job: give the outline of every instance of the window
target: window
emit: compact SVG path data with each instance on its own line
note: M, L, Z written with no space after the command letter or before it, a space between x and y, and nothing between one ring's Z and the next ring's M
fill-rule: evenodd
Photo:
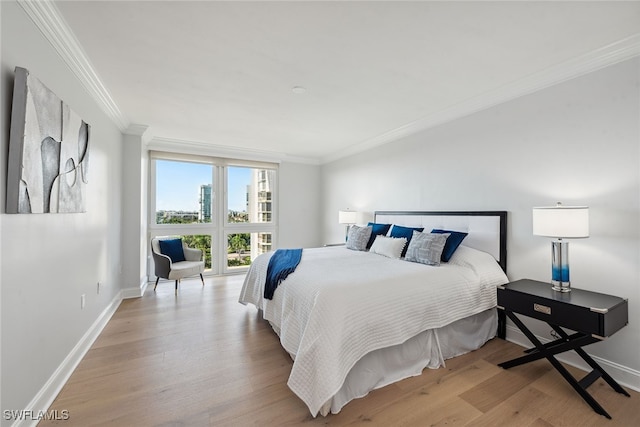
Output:
M273 221L272 211L273 207L272 198L275 185L276 170L257 167L235 166L228 166L226 170L226 201L228 206L227 227L228 235L227 242L227 261L226 270L231 271L247 267L258 255L272 250L271 241L272 237Z
M276 213L276 189L277 165L273 164L167 153L151 152L149 208L149 226L152 236L169 235L180 235L190 246L201 248L205 253L206 267L209 273L218 274L245 271L258 255L275 249Z
M156 205L155 209L156 217L155 224L178 224L211 223L212 219L211 213L213 165L157 159L155 163L156 176L155 195Z
M272 194L275 184L275 170L267 170L258 168L240 167L231 166L227 168L227 180L228 222L233 223L263 223L272 221Z
M205 267L206 270L210 270L212 267L212 257L211 250L212 236L208 234L203 234L199 235L182 235L177 237L181 238L190 248L196 248L202 250L204 255Z
M272 233L268 232L255 232L251 233L238 233L228 234L227 243L227 270L231 271L239 268L248 267L257 256L263 253L270 252L272 249L271 240L272 242Z
M229 234L227 241L228 242L227 249L227 266L231 268L247 266L251 264L251 233L236 233L234 234Z

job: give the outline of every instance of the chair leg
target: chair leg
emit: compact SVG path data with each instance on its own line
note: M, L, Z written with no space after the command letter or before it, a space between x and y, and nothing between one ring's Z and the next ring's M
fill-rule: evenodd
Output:
M179 280L176 280L175 283L175 290L177 293L178 288Z
M204 279L202 273L200 273L200 277L202 282L203 287L204 285Z
M155 291L157 287L159 280L160 277L158 276L155 283L154 290Z

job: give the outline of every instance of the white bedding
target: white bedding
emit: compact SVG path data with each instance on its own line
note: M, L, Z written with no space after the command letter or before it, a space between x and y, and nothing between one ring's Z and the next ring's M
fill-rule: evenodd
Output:
M373 253L353 251L340 247L304 249L301 261L296 270L276 289L273 300L263 299L263 291L268 263L272 253L261 255L253 263L246 277L239 301L244 304L251 303L263 311L264 318L269 321L279 334L281 343L295 361L287 384L307 405L312 415L316 415L325 403L339 390L352 367L365 355L371 351L400 344L423 331L441 327L468 316L479 313L496 305L496 286L508 282L507 277L491 255L460 245L450 262L437 267L391 259Z

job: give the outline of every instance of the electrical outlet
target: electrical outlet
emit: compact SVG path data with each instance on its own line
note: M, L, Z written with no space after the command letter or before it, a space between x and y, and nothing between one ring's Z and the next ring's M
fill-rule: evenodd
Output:
M81 309L84 309L86 300L85 294L83 294L82 293L80 302L81 304Z

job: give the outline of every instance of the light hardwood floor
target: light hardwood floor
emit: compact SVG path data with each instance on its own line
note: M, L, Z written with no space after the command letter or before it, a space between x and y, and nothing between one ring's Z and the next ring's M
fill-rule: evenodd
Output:
M312 418L304 404L285 385L293 362L280 346L276 336L254 307L241 305L237 301L244 276L206 278L203 288L199 279L182 281L178 295L174 295L173 282L161 281L156 293L150 288L142 298L125 300L64 387L50 409L70 412L67 421L42 422L38 425L90 426L95 425L128 426L258 426L308 425L445 426L640 426L640 394L632 391L629 398L614 392L600 379L588 389L614 419L609 420L595 413L545 360L507 370L500 369L496 364L519 355L523 348L496 338L478 350L448 361L445 368L424 371L422 375L373 391L367 397L350 402L338 415ZM576 369L568 367L573 374L581 374Z

